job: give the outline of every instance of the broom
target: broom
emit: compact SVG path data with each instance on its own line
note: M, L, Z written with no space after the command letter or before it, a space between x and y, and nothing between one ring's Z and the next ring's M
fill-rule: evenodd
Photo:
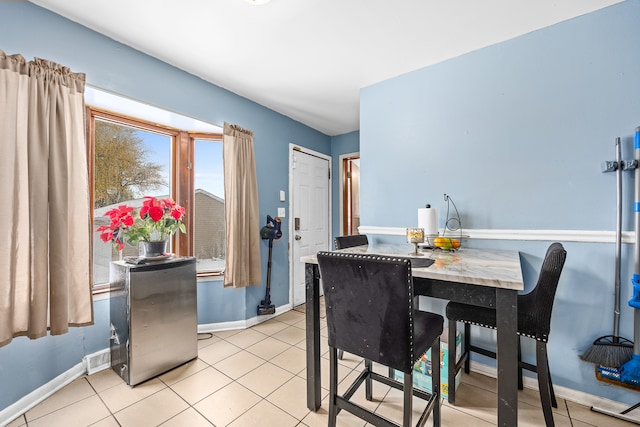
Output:
M620 138L618 137L615 142L616 148L616 185L617 195L616 199L617 203L616 234L615 265L615 274L614 283L615 293L614 324L613 335L609 335L600 337L595 340L592 345L584 354L580 356L582 360L606 367L619 367L633 357L633 342L625 338L619 337L620 303L620 273L621 251L622 194L622 168Z
M635 343L633 349L633 354L629 361L623 364L620 368L620 377L622 382L636 386L640 386L640 126L635 129L634 141L635 157L637 164L635 172L635 201L634 206L636 231L635 254L633 285L633 295L627 304L634 308L634 337Z

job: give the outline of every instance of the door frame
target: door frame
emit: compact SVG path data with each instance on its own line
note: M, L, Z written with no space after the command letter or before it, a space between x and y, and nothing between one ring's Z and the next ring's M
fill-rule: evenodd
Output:
M339 189L339 235L342 235L345 226L344 221L344 210L345 212L344 201L345 197L344 192L346 171L344 170L344 166L345 160L355 159L356 158L360 159L360 152L345 153L339 156Z
M293 193L294 184L293 181L293 163L294 152L300 152L320 158L328 161L329 170L328 187L328 211L329 251L331 248L331 236L333 235L332 222L332 187L333 173L332 156L315 151L298 144L289 143L289 166L288 187L289 199L288 208L289 216L288 227L289 241L288 245L289 273L289 306L292 310L294 302L294 262L299 263L304 268L299 259L294 261L293 256L293 244L292 240L294 235L293 206L294 206Z

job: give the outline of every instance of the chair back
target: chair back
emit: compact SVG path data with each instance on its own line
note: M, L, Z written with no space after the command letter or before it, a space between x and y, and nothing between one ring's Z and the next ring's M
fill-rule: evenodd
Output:
M317 256L324 291L329 345L404 372L411 372L413 364L413 288L410 259L406 258L389 257L329 252L319 252Z
M367 235L350 235L346 236L339 236L334 238L335 249L341 249L358 246L364 245L368 245L368 240Z
M553 304L559 280L566 258L566 251L561 243L556 242L550 245L545 255L537 283L534 289L527 294L521 295L518 298L519 333L544 342L548 341Z

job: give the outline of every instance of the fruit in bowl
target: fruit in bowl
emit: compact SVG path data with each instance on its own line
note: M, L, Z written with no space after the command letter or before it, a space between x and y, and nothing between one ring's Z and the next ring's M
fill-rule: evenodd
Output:
M433 241L433 245L443 250L447 250L458 249L460 246L460 241L459 239L444 237L436 237Z

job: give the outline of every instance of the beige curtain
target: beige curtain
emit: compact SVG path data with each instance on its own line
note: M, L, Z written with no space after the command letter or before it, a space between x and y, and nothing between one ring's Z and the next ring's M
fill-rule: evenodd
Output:
M13 337L25 335L33 339L46 335L48 329L52 335L66 333L69 326L89 325L94 321L91 288L89 200L84 118L84 96L85 76L53 62L38 59L27 63L21 55L8 56L0 49L0 199L3 206L3 219L0 226L0 332L0 346L9 343Z
M260 228L257 183L253 139L253 133L237 126L224 123L223 156L225 200L226 238L226 260L224 276L224 286L243 287L254 284L259 285L261 281L260 260Z

